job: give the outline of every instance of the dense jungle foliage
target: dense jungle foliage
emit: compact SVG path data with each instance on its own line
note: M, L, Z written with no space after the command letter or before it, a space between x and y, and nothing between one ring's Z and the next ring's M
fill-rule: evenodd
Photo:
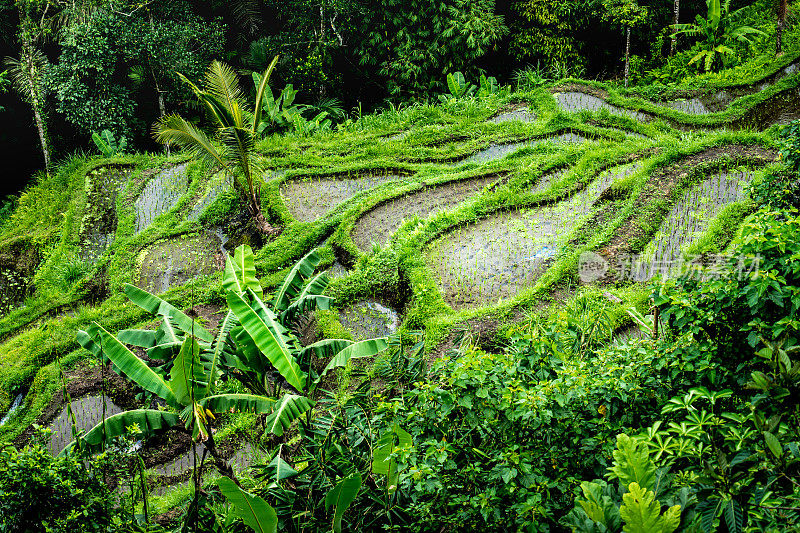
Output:
M3 153L21 158L34 147L31 184L0 203L0 532L565 531L600 533L800 531L800 33L795 4L787 1L524 0L364 1L356 0L115 1L0 0L0 51L8 56L0 80Z
M459 70L472 79L484 72L505 82L517 77L543 78L628 76L632 81L678 83L694 72L733 66L755 51L774 45L778 0L724 0L722 23L715 25L704 3L657 0L516 0L512 1L476 0L362 2L358 0L238 0L230 2L95 0L3 0L0 4L0 56L5 57L6 75L0 79L0 107L5 109L3 121L14 126L2 130L3 158L16 161L13 177L0 193L15 193L23 188L32 173L78 150L94 150L92 135L107 130L117 139L124 135L132 151L157 150L150 135L151 124L159 117L175 111L196 120L202 117L178 71L196 82L212 59L222 59L244 73L264 71L276 55L280 56L272 90L290 86L303 115L310 119L325 111L335 123L346 114L363 113L411 98L426 100L445 89L445 75ZM676 21L687 27L673 37ZM784 9L783 19L793 20L793 11ZM696 60L705 49L713 55Z

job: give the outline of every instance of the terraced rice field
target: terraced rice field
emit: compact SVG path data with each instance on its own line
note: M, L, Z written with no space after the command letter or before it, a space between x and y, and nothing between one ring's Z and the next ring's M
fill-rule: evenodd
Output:
M188 176L186 172L189 163L184 163L161 171L149 180L135 202L136 218L136 235L147 229L157 217L170 211L187 191L189 184Z
M509 298L534 283L560 251L573 231L596 210L595 203L615 179L619 179L637 170L639 165L627 165L601 173L585 188L568 199L552 205L497 213L470 225L461 227L435 241L426 253L426 262L436 279L445 302L455 309L494 304L501 298Z
M290 213L295 220L306 222L317 220L340 204L359 193L388 182L401 179L401 176L394 174L385 174L381 175L366 175L354 177L321 177L298 178L286 181L280 187L281 195Z
M404 220L416 216L424 219L432 214L447 210L474 196L484 188L500 179L497 175L490 175L449 182L420 190L380 204L360 217L356 223L352 233L353 242L364 252L369 252L374 244L384 246Z

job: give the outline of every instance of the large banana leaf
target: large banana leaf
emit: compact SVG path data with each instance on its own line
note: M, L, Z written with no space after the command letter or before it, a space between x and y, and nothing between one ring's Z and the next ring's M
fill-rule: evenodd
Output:
M313 309L328 310L333 299L322 294L329 284L327 273L323 272L318 275L311 280L289 306L288 308L281 313L281 322L285 324L289 323L298 315Z
M136 426L140 432L137 436L148 437L159 431L173 427L180 422L180 418L175 414L156 410L141 409L128 411L111 416L106 419L104 424L102 421L81 438L91 451L101 447L104 439L108 442L115 437L127 435L129 427ZM63 454L74 446L74 442L65 449Z
M334 507L333 528L334 533L342 533L342 519L345 512L355 499L362 485L362 479L360 473L355 473L343 479L332 489L326 494L325 501L325 505L326 511Z
M153 348L157 342L157 332L150 330L130 329L121 331L117 335L117 337L122 343L147 349Z
M138 306L151 314L170 318L175 325L183 332L194 335L199 339L205 342L211 342L214 337L196 321L190 318L172 305L158 297L148 292L129 284L125 284L123 290L131 301Z
M300 346L297 339L280 321L274 312L252 291L248 291L248 295L251 306L258 316L265 322L284 350L294 354L300 350Z
M276 403L272 412L267 418L266 423L266 430L271 433L277 436L282 436L285 430L298 418L314 406L314 402L303 396L286 394Z
M251 528L257 533L277 533L278 520L276 511L271 507L261 498L244 491L240 488L229 478L223 477L218 482L221 492L234 508L237 517L241 518L247 526Z
M233 292L229 292L226 298L231 309L236 315L245 331L249 334L262 354L270 361L275 368L287 381L292 386L299 391L304 391L306 376L301 370L292 352L288 348L283 340L276 337L277 326L274 314L266 308L266 314L260 315L239 295Z
M210 395L220 374L218 369L231 335L231 331L238 325L238 321L234 313L229 310L220 326L218 335L213 344L210 354L210 366L208 370L208 390L206 395Z
M305 256L293 267L276 293L274 300L274 309L278 312L286 310L294 298L299 295L302 290L304 282L311 277L322 259L315 248Z
M386 338L376 338L354 343L339 351L331 360L320 375L319 380L323 377L330 371L336 368L345 366L352 359L371 357L383 351L389 346Z
M391 457L398 449L409 448L413 445L412 436L396 424L391 429L383 434L373 448L373 456L372 473L381 474L387 476L387 492L392 495L397 489L399 474L397 467L397 460Z
M117 367L121 372L144 389L155 394L165 400L171 406L178 408L179 404L172 390L163 378L156 373L117 339L95 322L98 337L94 340L101 345L105 354Z
M255 261L255 257L250 246L242 245L235 250L233 258L226 256L226 265L223 280L223 286L226 291L233 291L240 295L244 294L248 288L261 296L263 293L262 288L256 276Z
M249 412L257 414L265 414L272 413L278 403L275 399L264 396L245 394L224 394L206 397L198 402L201 406L211 411L217 413L228 412Z
M183 344L181 349L173 364L168 385L173 392L179 404L186 405L196 402L203 398L208 389L208 380L199 358L200 350L199 346L193 337L187 337Z
M277 54L264 73L260 77L256 86L256 94L255 105L252 124L252 131L256 131L261 121L263 105L265 94L269 89L269 80L274 69L278 61L279 57Z
M343 350L355 342L344 339L326 339L304 347L297 356L297 360L303 362L310 361L311 355L316 355L319 359L326 360L330 359Z

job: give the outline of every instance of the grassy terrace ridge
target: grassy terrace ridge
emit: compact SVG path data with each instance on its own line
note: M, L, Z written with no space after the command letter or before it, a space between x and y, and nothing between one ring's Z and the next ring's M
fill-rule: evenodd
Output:
M505 334L524 322L555 315L579 299L615 300L607 306L615 330L621 331L634 324L626 310L633 306L646 313L650 290L643 282L581 284L578 274L579 256L623 241L631 253L645 252L672 207L710 174L738 169L753 171L755 181L775 170L775 125L763 131L723 127L747 125L744 119L800 85L800 74L792 74L762 90L737 97L724 111L695 116L662 106L612 84L576 79L559 80L530 92L450 100L439 105L419 104L362 117L337 131L310 136L276 135L259 142L256 150L266 171L260 184L262 206L269 221L283 230L267 243L243 231L243 206L233 193L220 189L219 175L184 155L140 154L101 159L75 155L23 193L16 211L0 231L0 254L34 253L38 265L29 281L36 290L0 317L0 413L6 412L18 394L25 393L25 409L0 427L0 441L18 440L52 405L60 405L59 364L69 371L86 367L88 354L76 342L76 332L96 321L109 331L152 326L152 318L120 294L124 283L140 284L146 260L156 261L155 267L191 276L193 266L215 262L217 231L230 238L227 251L240 242L254 245L258 275L267 292L275 289L296 260L318 247L324 268L343 265L347 272L333 280L327 294L336 298L335 310L317 312L318 338L353 337L338 312L366 300L384 303L399 312L402 334L424 329L426 358L437 358L459 330L474 328L485 337ZM430 251L448 238L488 220L535 225L544 212L554 218L584 193L589 200L555 236L547 234L539 247L549 252L535 278L497 299L455 308L447 303L448 281L429 267ZM723 253L738 232L742 221L755 207L749 198L727 203L684 247L684 251ZM221 272L202 273L197 279L168 288L161 297L179 308L221 308L225 303ZM397 200L476 180L483 184L423 218L393 207ZM313 191L314 182L326 181L341 199L304 220L294 219L289 191ZM646 123L603 109L563 110L553 94L563 88L589 93L623 110L642 111L654 118ZM359 247L353 237L361 218L380 206L396 219L387 243ZM799 58L795 54L774 63L746 83L711 82L694 93L755 85L776 75ZM95 259L82 260L93 223L111 216L116 226L104 234L111 242ZM161 188L175 190L146 202L141 199L154 179L185 163L185 176ZM99 199L101 179L114 171L123 180L111 209ZM236 431L254 428L256 417L232 418L219 437L221 443L238 444ZM203 241L204 246L162 265L148 253ZM490 119L509 109L528 109L536 120L493 123ZM506 156L481 162L466 161L474 153L514 146ZM186 494L179 490L159 502L163 509ZM663 180L670 183L653 202L652 188ZM377 177L373 187L357 188L364 176ZM519 281L502 272L489 274L513 285ZM146 228L136 228L141 218L153 219ZM681 165L696 159L701 163L689 169ZM143 204L153 211L136 217ZM508 252L519 259L527 249Z

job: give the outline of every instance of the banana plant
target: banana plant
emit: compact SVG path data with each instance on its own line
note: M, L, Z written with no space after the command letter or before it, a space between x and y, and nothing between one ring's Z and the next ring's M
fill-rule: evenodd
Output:
M299 394L310 395L328 373L337 368L346 366L349 360L374 356L389 346L385 337L356 342L343 339L328 339L303 347L290 327L296 316L314 309L329 309L331 298L320 294L329 286L326 273L314 274L321 260L316 250L312 250L293 267L269 303L264 302L263 291L254 274L252 251L245 245L236 250L234 258L226 267L227 299L230 311L235 317L237 325L231 329L225 341L228 345L225 354L224 364L237 371L232 374L255 394L276 394L281 385L270 377L275 370L290 388ZM275 416L267 420L268 431L280 436L288 426L282 418ZM315 372L311 363L314 356L328 362L320 374ZM234 283L234 273L236 280L249 279L247 283Z

